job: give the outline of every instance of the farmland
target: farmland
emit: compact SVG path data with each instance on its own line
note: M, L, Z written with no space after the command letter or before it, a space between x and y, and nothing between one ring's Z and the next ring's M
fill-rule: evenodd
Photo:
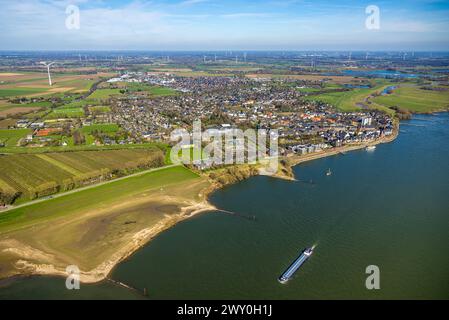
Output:
M79 118L84 116L84 112L82 108L74 108L60 107L62 108L57 108L52 110L52 111L47 117L47 119L68 118Z
M156 147L151 149L96 151L86 151L59 153L8 155L0 156L0 202L7 203L30 200L56 193L60 191L65 191L104 180L110 179L116 176L123 175L144 168L163 166L164 160L164 152Z
M115 124L94 124L96 125L86 126L82 128L81 127L81 132L85 134L91 134L96 131L106 133L114 133L118 131L119 130L119 126Z
M178 92L170 88L157 86L153 86L144 84L136 83L130 83L126 85L129 92L135 93L140 92L148 93L150 96L155 97L160 97L176 95L178 94Z
M152 87L148 89L148 91L151 95L156 97L163 96L170 96L175 95L178 93L174 90L169 88L161 87Z
M303 75L281 74L248 74L247 77L253 79L257 78L278 79L291 79L300 80L315 81L319 82L322 81L327 81L331 83L342 84L353 82L354 78L349 76L336 76L314 75Z
M49 90L45 88L4 88L0 87L0 98L10 97L17 96L25 96L37 94L45 93Z
M101 89L97 90L89 96L89 99L98 100L103 100L107 99L111 96L115 95L119 95L121 94L120 89Z
M394 90L392 94L375 97L373 100L375 103L389 107L398 107L402 109L417 113L423 113L449 109L449 90L443 90L439 91L435 90L426 90L416 87L418 86L404 85Z
M217 73L202 71L175 71L174 74L181 77L231 77L235 75L231 73L221 72L223 73Z
M0 98L7 98L27 96L30 97L55 94L63 92L79 93L88 91L93 84L102 78L106 78L112 76L112 73L100 73L88 75L69 73L56 73L52 74L53 86L48 86L48 79L45 70L41 72L5 73L0 73Z
M92 106L88 108L90 113L94 114L98 114L107 113L111 112L111 108L108 106Z
M349 91L337 92L324 93L319 95L310 95L304 99L309 100L320 101L334 106L338 109L342 111L347 112L356 111L361 109L361 105L372 94L380 92L389 85L382 82L378 82L373 88L365 89L354 89Z
M137 83L117 82L112 85L110 84L102 84L104 89L98 90L88 98L96 99L95 94L102 96L102 91L106 97L112 94L116 94L129 93L143 95L147 95L150 97L161 97L177 95L180 93L175 90L167 87L151 85L144 83ZM107 89L111 91L103 91ZM112 86L113 88L107 88Z
M28 129L14 129L12 130L0 130L0 144L4 144L7 148L8 147L16 146L19 140L23 138L32 131Z
M0 100L0 117L5 117L12 116L20 114L25 114L45 108L50 107L51 103L46 101L26 103L22 104L18 104L10 103L9 102L4 100Z

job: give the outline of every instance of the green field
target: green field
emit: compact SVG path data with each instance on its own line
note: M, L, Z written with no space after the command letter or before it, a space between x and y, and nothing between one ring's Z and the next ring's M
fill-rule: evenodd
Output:
M85 92L89 91L92 86L96 81L94 80L77 79L73 80L63 81L58 81L58 85L60 86L67 87L75 87L80 91L85 91Z
M145 92L150 94L151 96L155 97L172 96L177 95L180 93L179 92L173 89L167 87L155 86L150 85L143 83L125 83L124 85L129 92Z
M52 74L53 85L48 87L48 79L45 70L41 72L25 72L19 71L18 73L8 74L0 72L0 81L2 81L2 85L0 85L0 98L5 98L31 96L42 96L46 95L59 96L62 94L69 92L74 93L87 92L92 86L96 82L113 75L109 73L99 73L87 75L74 72L66 72L62 73L56 72Z
M104 100L109 98L114 95L121 95L121 89L99 89L95 91L88 97L88 99L99 100Z
M160 149L155 147L149 149L69 152L59 153L6 155L0 156L0 202L10 203L16 199L23 200L30 200L62 191L67 191L82 186L109 179L114 176L127 174L140 169L162 166L165 160L165 153Z
M440 91L424 90L414 86L402 86L394 90L392 94L376 97L372 100L376 103L388 107L398 107L411 112L422 113L449 109L449 91Z
M69 118L80 118L84 116L84 112L83 108L72 108L60 107L62 108L57 108L52 110L52 112L45 118L48 119Z
M317 89L319 88L300 88L296 89L300 92L305 93L313 93L323 91L325 90L323 88Z
M178 93L177 91L170 88L164 87L150 87L147 91L153 96L157 97L166 96L170 96L177 95Z
M81 132L85 134L91 134L95 131L106 133L114 133L118 131L119 130L119 126L116 124L92 124L94 125L86 126L85 126L81 128Z
M6 130L0 130L0 143L2 143L7 147L12 147L17 145L18 141L22 138L26 137L27 134L31 133L31 129L8 129Z
M94 105L94 106L100 103L99 101L90 99L84 99L76 101L71 101L67 103L66 103L61 107L66 108L81 108L87 105Z
M51 102L45 101L41 101L39 102L34 102L23 104L17 104L7 103L3 105L0 105L0 111L3 110L14 108L32 107L35 108L46 108L51 106L52 104Z
M20 96L31 95L40 93L44 93L48 91L48 89L44 88L0 88L0 98L16 97Z
M0 213L0 231L4 232L33 224L54 217L59 217L90 208L96 208L109 202L125 199L144 191L198 178L196 174L188 170L181 166L176 166L151 172L91 188L46 201L15 209L4 213Z
M385 88L389 86L385 82L379 81L373 88L365 89L354 89L349 91L325 93L320 95L313 96L309 96L305 98L306 100L319 101L335 106L338 109L344 112L349 112L354 111L361 110L361 107L357 104L364 103L364 100L371 95L377 92L381 92Z
M90 113L95 114L100 114L107 113L111 112L111 108L108 106L92 106L88 108Z

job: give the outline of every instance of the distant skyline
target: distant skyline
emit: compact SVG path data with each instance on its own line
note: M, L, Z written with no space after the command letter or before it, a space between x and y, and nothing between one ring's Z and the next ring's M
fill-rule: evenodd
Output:
M379 51L384 50L449 51L449 1L433 0L385 1L363 1L341 0L332 1L282 0L241 1L233 0L167 0L163 1L121 0L0 0L0 28L2 32L0 44L0 50L212 50L360 50ZM80 29L70 29L66 28L66 7L75 4L80 10ZM370 4L380 8L380 29L369 29L364 25L368 15L365 10Z

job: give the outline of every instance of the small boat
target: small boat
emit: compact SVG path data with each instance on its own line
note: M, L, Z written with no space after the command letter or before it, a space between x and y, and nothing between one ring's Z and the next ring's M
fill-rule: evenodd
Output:
M330 168L329 168L327 172L326 171L326 176L331 176L332 174L332 172Z
M366 146L366 151L374 151L376 148L376 146L368 146L367 148Z

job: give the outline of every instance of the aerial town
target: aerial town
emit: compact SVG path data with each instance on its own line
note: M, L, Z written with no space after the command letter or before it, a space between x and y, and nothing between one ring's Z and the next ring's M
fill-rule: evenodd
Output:
M82 104L82 109L63 107L61 112L56 112L58 108L43 115L38 113L36 118L30 117L20 118L10 124L9 128L26 128L31 129L28 134L17 142L20 147L35 147L79 145L89 143L96 146L107 145L141 144L148 142L159 142L170 143L170 132L177 128L190 128L194 120L201 120L206 129L226 130L230 127L245 129L278 129L281 154L286 155L293 153L304 154L347 144L373 141L380 138L392 135L394 127L393 120L387 113L372 109L353 112L341 112L332 105L325 102L303 99L307 94L300 90L304 88L321 88L325 82L304 80L234 77L203 76L199 77L185 77L167 72L123 72L99 83L96 89L81 97L77 97L70 104L75 106L79 100ZM36 103L48 101L56 105L63 103L64 97L21 99L18 103ZM154 87L162 92L156 98L143 94L141 88ZM98 106L98 101L89 98L101 92L115 92L119 94L108 94L101 97L102 106ZM103 130L105 125L114 126L114 131ZM139 89L129 92L128 86Z
M163 315L163 319L206 319L286 318L291 314L303 314L304 307L291 302L317 300L449 300L449 141L449 0L378 1L336 0L227 0L0 0L0 300L145 300L145 315ZM115 313L134 311L116 306L98 309Z

